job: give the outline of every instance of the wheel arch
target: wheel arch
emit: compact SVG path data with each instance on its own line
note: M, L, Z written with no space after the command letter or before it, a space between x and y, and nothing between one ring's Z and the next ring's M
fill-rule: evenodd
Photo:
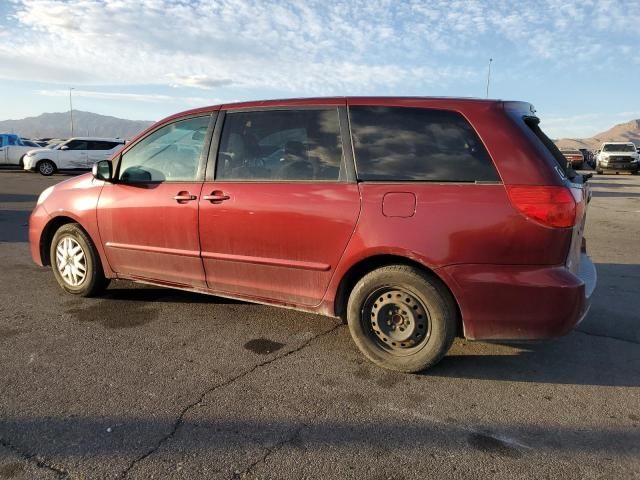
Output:
M49 220L49 221L43 229L40 237L39 246L41 258L43 266L47 266L51 265L50 250L51 243L57 230L64 225L72 223L77 224L96 246L96 241L78 219L65 215L59 215Z
M394 265L405 265L414 267L432 277L442 284L447 290L451 296L456 306L457 314L457 333L460 334L464 331L460 305L453 290L443 278L434 270L414 259L400 255L394 254L377 254L361 259L352 265L342 276L337 288L333 307L335 316L345 321L347 305L350 293L359 280L372 271L385 266Z

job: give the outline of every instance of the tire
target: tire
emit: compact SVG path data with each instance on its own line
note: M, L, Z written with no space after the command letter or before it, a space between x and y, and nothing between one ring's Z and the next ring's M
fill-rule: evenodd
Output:
M56 167L54 163L52 161L48 160L40 160L36 166L38 172L41 174L45 176L51 176L56 171Z
M24 156L26 155L23 155L20 159L18 164L18 168L21 170L24 170Z
M384 368L404 372L418 372L435 365L448 351L455 337L457 328L457 310L455 302L447 288L436 278L414 267L403 265L391 265L374 270L363 277L354 287L349 297L347 308L347 322L353 339L360 350L369 360Z
M50 247L50 256L52 269L56 280L62 289L69 293L80 296L89 297L97 295L107 287L109 280L105 277L99 256L91 239L77 223L68 223L59 228L54 235ZM82 253L82 259L76 256Z

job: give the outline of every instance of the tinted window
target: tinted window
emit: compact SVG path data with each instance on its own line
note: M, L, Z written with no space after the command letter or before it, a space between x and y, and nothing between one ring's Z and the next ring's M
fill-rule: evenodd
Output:
M342 161L342 149L337 108L324 110L276 110L256 112L231 112L226 115L217 159L216 178L223 180L309 181L337 181L340 177Z
M87 141L78 140L74 140L65 144L68 148L70 150L87 150L88 145Z
M90 141L89 144L89 150L110 150L114 148L115 146L120 145L120 144L116 142L106 141Z
M137 143L122 156L119 169L121 181L126 182L192 181L197 179L197 172L210 117L206 116L178 121L160 128Z
M499 179L488 154L471 126L460 114L455 112L414 108L378 107L351 107L349 111L354 145L358 178L362 180L395 181L440 181L455 182L498 181Z

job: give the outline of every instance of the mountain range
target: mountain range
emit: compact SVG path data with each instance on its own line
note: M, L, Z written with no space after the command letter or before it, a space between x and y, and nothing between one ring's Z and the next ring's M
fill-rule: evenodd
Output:
M143 121L129 120L77 110L73 110L74 136L117 137L129 139L153 123L152 121ZM8 120L0 121L0 133L14 133L26 138L67 138L71 137L70 124L70 111L54 113L44 113L35 117L30 117L18 120Z
M73 110L74 136L119 137L129 139L153 123L152 121L144 121L130 120L81 111ZM70 115L68 111L55 113L44 113L38 116L15 120L0 121L0 133L15 133L26 138L40 138L44 137L65 138L70 137ZM616 125L610 129L588 138L563 138L554 141L561 148L587 148L593 150L598 149L603 142L610 141L631 141L640 147L640 118Z
M637 146L640 146L640 119L632 120L631 121L619 124L605 131L588 138L578 139L580 138L567 138L556 140L555 143L561 148L586 148L591 150L595 150L599 149L602 143L611 141L632 142Z

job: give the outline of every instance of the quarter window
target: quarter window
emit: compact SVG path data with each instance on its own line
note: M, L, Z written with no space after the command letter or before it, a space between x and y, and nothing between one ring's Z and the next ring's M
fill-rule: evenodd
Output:
M342 169L342 147L337 109L309 110L277 110L246 112L231 112L226 115L217 158L216 179L221 180L286 181L339 181Z
M175 122L160 128L137 143L124 153L121 160L119 169L121 181L127 183L175 181L192 181L197 180L197 172L209 122L211 116L203 116Z
M358 179L366 181L430 181L453 182L499 181L498 176L487 152L470 124L457 112L430 109L393 107L356 107L349 108L350 119Z

